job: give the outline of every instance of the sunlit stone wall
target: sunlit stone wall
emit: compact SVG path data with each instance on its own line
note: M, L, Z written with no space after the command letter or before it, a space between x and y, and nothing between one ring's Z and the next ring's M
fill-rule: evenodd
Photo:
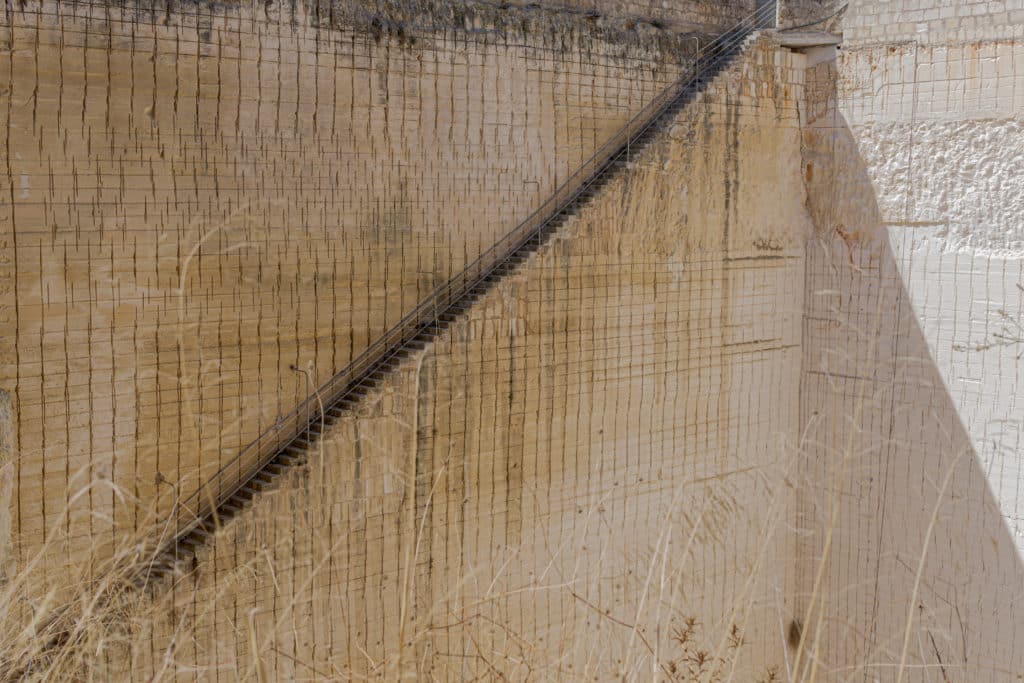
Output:
M307 396L308 387L323 383L439 284L519 222L633 113L686 67L696 40L623 22L595 26L579 15L551 11L465 10L446 4L433 17L412 2L404 25L393 2L387 25L363 15L366 3L127 3L42 1L12 5L0 20L0 122L6 171L0 213L4 321L0 386L10 397L0 487L4 503L0 553L20 567L45 552L34 588L70 588L118 543L153 525L152 512L165 510Z
M801 172L799 115L805 60L766 41L755 44L550 242L481 300L437 341L412 357L355 411L330 428L321 452L219 533L191 572L161 590L160 619L137 635L131 663L140 679L166 666L251 679L261 667L270 680L288 680L315 672L340 678L464 680L468 678L638 680L674 672L687 681L699 665L711 680L769 680L786 672L784 626L793 619L794 515L804 243L810 229ZM692 618L693 637L679 640Z

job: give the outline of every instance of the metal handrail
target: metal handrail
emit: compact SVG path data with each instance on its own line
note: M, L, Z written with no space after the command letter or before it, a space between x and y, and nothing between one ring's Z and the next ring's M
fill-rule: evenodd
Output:
M433 324L441 314L484 280L533 239L597 180L601 173L656 122L715 61L775 17L776 1L760 7L698 51L693 70L681 76L655 96L603 144L536 209L507 234L478 256L457 274L438 287L397 323L367 347L344 369L333 376L314 393L246 446L186 498L176 503L170 514L177 532L173 539L175 543L201 524L253 477L321 418L320 404L328 408L346 397L366 375L386 363L403 346Z

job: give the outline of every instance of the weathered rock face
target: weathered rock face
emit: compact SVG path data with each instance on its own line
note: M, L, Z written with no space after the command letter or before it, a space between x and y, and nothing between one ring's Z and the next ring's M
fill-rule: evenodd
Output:
M853 2L844 18L845 39L837 68L822 64L808 79L810 123L805 141L810 204L818 235L809 248L802 421L807 427L809 495L803 501L804 524L823 533L808 541L801 583L808 586L819 574L826 529L833 530L813 613L824 618L820 654L829 670L863 669L885 681L902 659L912 680L1009 680L1024 668L1018 611L1007 606L1006 596L1018 593L1023 578L1019 488L1021 416L1020 328L1024 274L1024 121L1024 3Z
M840 17L845 11L846 3L839 0L780 0L778 4L777 21L777 28L784 30L795 30L832 31L837 30L840 23Z
M451 8L426 29L395 22L349 30L321 4L173 3L156 10L129 4L44 2L13 7L4 19L0 60L8 183L3 201L5 318L2 385L14 401L13 457L3 459L3 481L16 481L9 504L16 560L22 565L45 545L47 557L38 586L63 585L118 535L149 525L152 505L162 511L307 395L306 372L316 387L436 286L526 215L614 130L683 68L696 41L613 26L593 27L577 15L504 12L486 28L452 24Z
M698 658L706 675L750 681L817 662L819 680L847 679L852 671L886 680L902 665L906 680L998 680L1024 669L1013 600L1024 579L1018 487L1024 305L1024 2L855 1L840 15L846 36L837 62L816 48L801 56L764 39L558 236L330 433L317 457L220 533L186 578L158 597L156 622L145 614L129 654L112 651L106 662L118 676L359 677L683 677ZM48 2L12 5L0 26L0 108L7 173L0 209L0 313L9 331L0 337L0 577L42 552L32 591L74 586L117 539L149 525L143 513L165 509L387 328L423 296L527 214L617 127L684 69L699 39L656 27L715 29L751 11L750 3L569 2L570 9L420 2L309 2L143 5ZM793 0L779 10L784 26L815 18L831 3Z
M413 358L352 416L333 428L313 462L220 533L191 576L175 587L165 618L139 637L132 661L140 678L159 668L173 642L176 665L250 676L257 666L282 681L311 670L395 680L400 676L437 679L550 677L631 678L690 666L686 657L708 653L707 670L749 681L784 668L778 619L788 620L791 589L793 492L786 482L796 458L804 241L810 229L801 175L799 118L804 58L759 42L622 175L511 278L504 281L436 343ZM678 642L689 617L702 624L692 642ZM743 636L730 645L731 625Z
M602 16L642 18L677 30L711 30L725 31L755 10L758 5L757 0L739 0L731 2L718 2L702 0L548 0L535 4L527 0L511 0L512 4L521 5L560 6Z
M347 26L387 32L420 28L459 25L469 29L492 28L526 22L542 32L553 29L552 23L570 25L582 18L591 28L635 30L638 24L646 24L647 28L668 27L675 31L724 32L765 4L767 0L732 0L725 2L710 0L555 0L494 2L490 0L463 0L456 2L445 0L286 0L287 5L302 6L302 12L317 18L318 23L343 23Z

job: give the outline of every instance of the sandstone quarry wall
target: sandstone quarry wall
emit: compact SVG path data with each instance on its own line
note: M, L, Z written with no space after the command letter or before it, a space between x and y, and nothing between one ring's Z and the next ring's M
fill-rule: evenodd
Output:
M819 679L928 680L1011 680L1024 666L1014 607L1024 581L1019 485L1024 294L1024 1L854 0L841 16L844 41L836 62L823 51L789 52L764 39L618 181L443 338L407 363L365 406L333 428L319 456L221 532L190 573L156 598L166 618L137 626L131 655L110 651L111 674L268 677L551 677L670 674L698 649L741 681L815 662ZM74 588L115 540L147 523L252 438L358 352L428 291L527 214L582 159L685 66L700 38L659 30L713 30L752 9L745 4L578 1L564 7L392 3L174 4L169 12L130 4L33 2L11 5L0 24L0 104L7 186L0 189L0 317L0 578L44 550L35 590ZM793 22L827 4L801 0L782 7Z
M307 395L307 384L320 385L432 289L525 216L613 131L683 69L696 41L617 25L594 26L578 16L548 12L463 12L450 2L433 17L427 5L382 18L359 3L174 3L158 5L43 1L11 5L0 22L3 152L7 167L0 211L4 323L0 387L10 399L0 470L0 550L6 564L24 565L45 547L38 588L66 586L114 543L151 524L153 507L162 512Z
M330 429L319 454L221 531L190 573L165 590L160 620L138 632L133 655L112 665L132 665L139 680L169 667L185 678L219 676L289 680L301 677L572 679L688 678L698 658L705 674L751 681L785 670L782 624L789 622L794 562L792 476L796 466L804 244L810 226L801 174L799 115L804 59L764 40L754 46L637 159L512 277L502 281L432 345L412 357L352 414ZM691 618L693 635L680 640Z
M835 30L837 16L842 14L847 3L841 0L782 0L778 3L777 22L778 28L783 30L830 31Z
M848 674L890 681L902 661L905 680L1013 680L1024 668L1016 597L1022 584L1020 471L1022 422L1021 316L1024 311L1024 119L1024 5L1020 2L877 2L853 1L843 19L844 41L836 68L824 63L809 75L805 168L817 237L808 247L802 421L806 430L807 464L801 526L818 534L807 537L800 583L806 590L807 631L821 623L820 666L838 681Z

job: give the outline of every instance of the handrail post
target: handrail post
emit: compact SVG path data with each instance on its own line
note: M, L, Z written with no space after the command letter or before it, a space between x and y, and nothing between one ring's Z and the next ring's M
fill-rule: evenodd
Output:
M304 403L305 421L305 428L307 429L311 426L310 407L310 381L309 372L293 364L288 367L294 372L303 374L305 382L305 399Z

